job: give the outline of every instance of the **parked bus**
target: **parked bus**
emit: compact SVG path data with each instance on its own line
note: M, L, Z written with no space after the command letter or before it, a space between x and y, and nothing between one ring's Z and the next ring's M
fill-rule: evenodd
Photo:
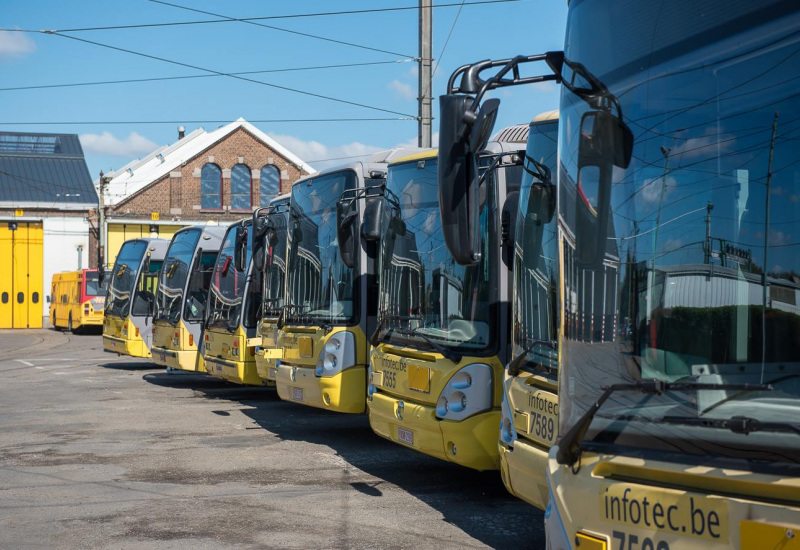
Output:
M377 304L376 264L380 234L378 209L385 184L387 162L403 153L395 150L375 154L367 161L331 168L297 182L292 186L289 217L286 300L277 343L284 352L276 371L276 385L280 398L305 405L346 413L364 413L366 405L368 334L374 329ZM367 209L372 214L368 224L364 217Z
M83 269L83 270L55 273L52 279L50 301L50 322L56 330L67 330L71 332L75 332L90 326L103 327L103 314L107 289L100 281L99 271L95 269Z
M206 372L202 354L198 350L201 346L207 298L212 273L225 232L223 227L206 225L183 228L173 236L160 272L156 298L156 312L154 320L152 356L155 364L166 367L168 372L175 370Z
M498 469L497 428L500 422L503 365L508 361L513 230L507 217L516 207L522 168L515 160L524 149L529 125L508 127L483 148L481 162L485 174L479 209L480 260L466 267L455 263L444 242L439 211L438 152L433 150L397 160L389 166L387 197L397 197L398 209L386 207L390 217L381 245L379 330L374 334L368 391L369 418L372 429L382 437L436 457L479 470Z
M262 256L266 229L265 219L261 212L265 209L258 209L252 218L242 220L228 227L213 270L209 290L205 325L203 357L208 374L236 383L248 385L266 385L257 372L255 360L255 348L259 341L256 337L257 325L260 319L263 286L261 281L262 271L254 267Z
M661 6L621 1L570 3L564 57L546 56L561 83L557 226L559 274L558 348L559 436L546 464L550 500L544 517L548 548L729 549L795 548L800 527L800 347L800 318L793 303L800 271L798 245L800 181L791 169L798 152L792 115L800 102L792 84L800 68L794 61L800 7L791 2L675 2ZM443 120L482 120L480 111L465 119L455 106ZM447 135L442 143L450 146L460 140Z
M120 250L113 269L109 275L108 292L105 304L105 321L103 327L103 344L106 351L127 355L146 358L151 356L153 319L158 276L170 241L163 239L145 238L126 241Z
M287 233L290 195L286 194L272 199L266 212L267 228L262 274L263 286L262 309L256 337L258 344L255 358L258 375L270 385L274 385L277 367L284 353L278 345L278 320L283 310L286 278Z

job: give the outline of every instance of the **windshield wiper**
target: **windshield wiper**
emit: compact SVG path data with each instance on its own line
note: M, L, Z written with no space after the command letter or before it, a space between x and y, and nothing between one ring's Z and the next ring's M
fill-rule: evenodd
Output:
M532 339L528 339L528 344L523 348L522 352L511 360L506 367L509 375L512 376L519 374L520 367L527 356L535 347L541 345L549 348L553 350L557 350L557 342L552 340Z
M696 390L757 391L772 391L772 386L768 384L761 385L751 384L725 384L690 382L671 382L655 379L626 384L615 384L604 388L604 393L559 440L556 458L558 463L564 465L573 465L578 459L580 455L580 445L597 411L614 392L623 391L636 391L649 394L661 394L668 391Z
M431 339L430 337L423 333L419 332L420 328L412 329L405 329L393 327L389 327L389 331L395 331L401 334L409 336L419 336L444 357L449 360L457 364L461 361L462 355L454 351L447 348Z
M380 338L379 339L380 332L384 325L388 321L394 321L425 320L420 316L409 316L405 317L397 314L380 314L380 320L369 340L371 345L375 347L379 344Z
M754 418L743 416L736 416L726 419L722 419L697 417L666 416L658 420L660 422L670 424L688 425L720 429L726 429L734 433L747 435L753 432L769 432L792 433L800 434L800 423L767 421L761 421Z

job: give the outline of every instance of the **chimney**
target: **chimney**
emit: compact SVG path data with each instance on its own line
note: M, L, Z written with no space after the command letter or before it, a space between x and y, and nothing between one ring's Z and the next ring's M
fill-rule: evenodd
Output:
M185 127L181 125L181 126L178 127L178 138L179 140L184 138L185 136Z

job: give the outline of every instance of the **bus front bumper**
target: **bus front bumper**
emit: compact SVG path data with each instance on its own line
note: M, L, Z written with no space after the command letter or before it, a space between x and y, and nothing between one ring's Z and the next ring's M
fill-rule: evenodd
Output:
M157 365L185 371L205 373L205 364L202 357L197 350L176 350L154 346L151 351L153 362Z
M366 405L366 368L362 366L355 366L347 369L333 376L316 377L314 367L306 367L292 366L281 362L276 369L276 385L280 399L323 409L345 413L364 413Z
M498 430L501 412L493 410L477 414L459 422L436 419L434 407L392 397L376 391L368 403L370 425L375 433L396 443L404 445L431 456L477 470L495 470L499 467L497 450Z
M256 367L259 377L269 382L274 383L276 380L277 367L282 356L282 349L276 349L262 348L256 351L255 358Z
M515 496L541 509L545 509L548 502L548 490L546 478L546 473L548 465L548 451L528 441L518 438L514 443L513 449L501 444L498 445L500 460L501 477L508 491Z
M254 361L232 361L206 355L204 357L206 372L216 377L238 384L258 386L267 385L271 385L260 378L256 369L256 365Z
M148 358L152 356L141 338L135 339L134 340L115 337L103 334L103 342L104 350L110 352L135 357Z

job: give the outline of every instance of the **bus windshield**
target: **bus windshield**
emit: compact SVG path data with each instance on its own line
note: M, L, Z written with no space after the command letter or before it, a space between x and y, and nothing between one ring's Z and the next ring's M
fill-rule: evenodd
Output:
M399 211L390 212L391 219L381 244L380 300L381 338L386 342L411 345L425 349L433 347L430 341L447 348L473 351L487 349L490 345L491 325L497 310L492 304L493 287L491 283L492 263L495 253L489 249L488 226L489 206L483 203L480 216L482 248L481 261L473 266L461 266L454 261L445 243L442 232L438 201L437 158L431 158L390 166L387 189L399 198ZM486 178L486 185L493 185L493 178ZM487 190L486 198L494 194Z
M269 219L271 227L268 233L265 251L266 257L264 272L263 310L262 318L277 318L280 314L284 304L284 288L286 275L287 225L288 214L284 211L270 214Z
M99 275L97 271L84 271L85 283L85 295L87 298L100 297L105 297L107 294L107 288L99 283Z
M795 89L800 77L800 6L795 2L713 2L706 0L674 0L667 9L634 0L575 2L570 6L565 67L576 73L575 86L564 86L561 104L559 197L564 233L562 380L567 393L561 408L561 433L565 433L596 400L606 385L653 379L687 383L682 389L657 394L628 391L615 392L598 413L586 440L636 448L800 463L800 439L791 426L800 416L800 172L796 163L800 155L800 98ZM742 416L751 424L769 422L788 433L747 433L724 428ZM697 389L696 383L764 385L756 388ZM632 153L625 159L625 126L632 135ZM621 14L612 33L605 22L610 14Z
M173 238L164 261L164 269L160 272L157 296L157 306L155 320L162 320L175 325L180 318L184 290L191 266L192 260L196 247L201 235L201 229L188 229L180 232Z
M287 322L301 323L349 324L354 322L356 310L354 269L348 267L342 262L338 249L336 226L336 205L342 192L356 187L356 173L350 169L328 174L294 185L291 198L288 243L288 268L286 316Z
M252 272L255 278L259 272L251 269L252 245L252 231L251 225L236 224L230 228L226 234L215 265L209 289L208 320L208 327L220 327L232 332L241 324L248 328L255 326L257 310L260 306L261 298L260 291L249 296L244 296L247 284L247 275ZM246 232L246 259L244 272L237 269L235 259L236 239L242 232ZM251 283L250 289L260 289L260 281ZM247 306L243 316L243 305Z
M515 242L513 327L512 331L513 357L526 353L524 364L534 368L541 367L550 372L557 368L558 356L554 344L557 339L558 275L558 248L555 179L557 159L557 144L558 122L533 123L529 129L522 180L520 187ZM542 181L534 161L550 169L551 181Z
M135 289L140 265L148 244L144 241L129 241L124 243L118 255L113 269L109 276L110 282L105 311L107 315L127 316L130 310L131 296Z

